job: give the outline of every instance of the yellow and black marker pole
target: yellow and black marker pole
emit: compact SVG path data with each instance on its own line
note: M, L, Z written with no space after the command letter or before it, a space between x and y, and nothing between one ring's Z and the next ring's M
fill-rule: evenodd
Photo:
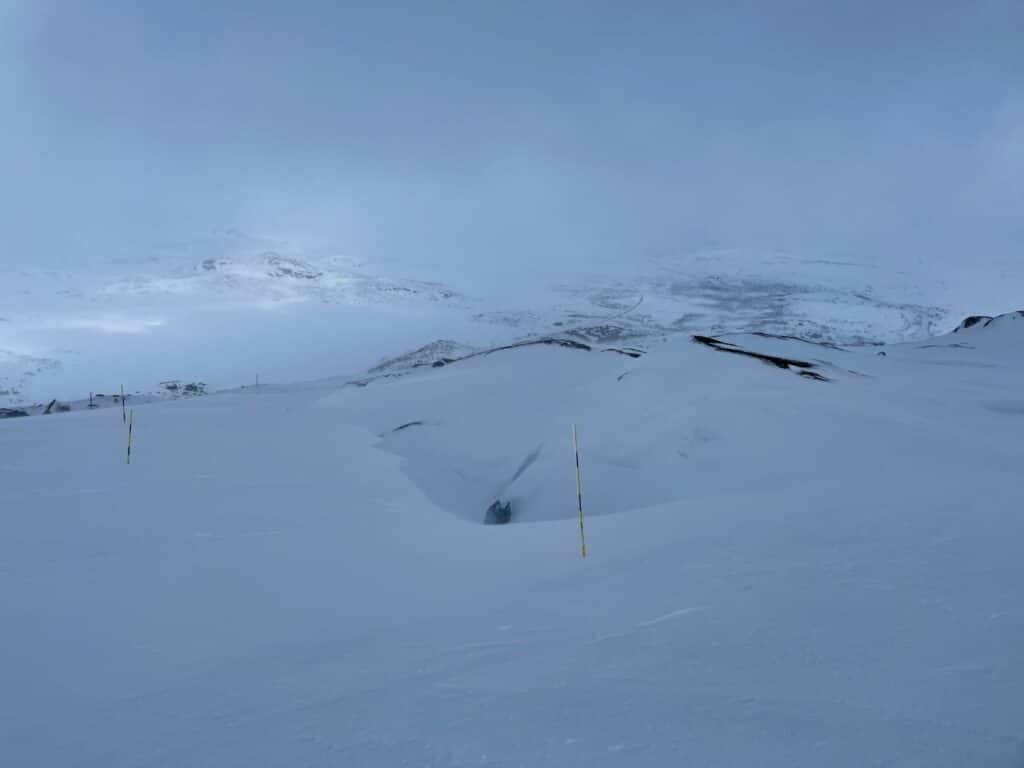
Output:
M131 464L132 435L133 421L133 410L128 413L128 431L127 454L126 464Z
M578 497L579 519L581 542L581 554L584 559L586 556L586 550L584 530L584 517L582 503L582 493L578 440L576 425L573 423L573 440L576 464L577 493Z

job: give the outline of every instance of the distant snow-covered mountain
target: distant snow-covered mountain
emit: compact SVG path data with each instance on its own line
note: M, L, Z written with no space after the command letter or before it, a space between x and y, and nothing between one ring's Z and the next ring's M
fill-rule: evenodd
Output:
M217 346L216 335L224 338L218 357L250 355L261 359L264 372L281 367L277 361L293 354L294 346L283 347L261 317L287 317L291 326L320 326L320 333L295 334L308 342L328 332L333 317L339 318L335 335L389 335L383 327L367 333L351 321L351 308L429 314L440 308L451 313L467 302L457 291L439 282L386 274L327 249L305 247L230 231L160 248L142 257L91 262L79 268L43 269L20 268L0 275L0 406L47 401L53 396L76 398L89 391L69 391L68 372L74 368L77 382L87 378L91 366L97 382L83 387L108 388L111 368L130 371L143 365L136 336L149 336L156 345L175 345L179 358L188 358L187 339L177 329L189 329L188 336L202 335L209 347ZM197 352L194 359L197 370L155 370L137 385L148 388L167 378L206 377L205 362ZM322 373L323 367L290 366L298 378ZM348 370L349 362L338 360L337 371ZM400 350L384 348L375 358ZM236 339L250 336L244 348ZM316 347L309 348L309 356L318 357Z
M59 310L63 304L81 302L89 306L136 306L143 299L152 306L190 302L194 307L227 303L233 306L286 302L316 301L357 305L414 301L459 301L457 292L436 282L398 277L386 277L330 249L304 248L283 241L254 237L230 230L203 238L164 246L136 259L97 260L77 269L22 269L5 275L2 288L6 301L22 311Z
M175 266L167 271L137 274L105 283L98 291L104 299L151 297L156 300L172 297L188 297L198 302L220 299L236 302L266 303L315 301L356 305L416 301L456 302L460 298L455 291L439 283L409 279L391 279L361 271L346 260L335 256L323 256L315 259L269 250L241 256L205 258L198 262Z
M661 331L678 330L717 332L761 331L845 344L895 342L925 337L948 330L948 326L973 306L963 302L940 280L926 274L892 273L873 263L802 258L786 253L750 250L717 250L650 260L632 276L598 275L579 282L558 285L569 318L621 313L633 323ZM642 298L642 303L626 312Z
M925 338L950 330L961 318L981 308L998 307L997 300L981 302L965 281L924 269L902 273L865 260L811 258L769 250L717 250L658 257L545 285L542 271L529 297L511 288L482 296L455 275L410 277L395 269L358 261L330 247L305 245L228 230L154 249L141 257L94 262L82 269L18 270L0 276L0 404L45 401L52 396L78 397L64 385L71 360L82 382L102 349L105 368L139 368L138 344L125 343L131 336L152 337L154 344L179 344L183 362L189 354L176 328L188 328L192 337L199 333L222 360L249 355L245 370L274 370L277 362L289 358L288 375L295 379L323 376L335 354L302 330L308 324L335 338L381 339L378 349L336 360L336 372L398 356L435 337L467 349L555 333L587 343L642 346L649 340L679 331L705 333L763 332L839 344L891 343ZM157 370L139 386L147 387L167 378L213 379L198 358L195 370ZM392 347L386 328L394 321L423 325L422 336ZM295 361L295 343L282 344L270 329L276 319L290 322L290 337L301 338L304 354ZM117 363L116 356L135 356Z

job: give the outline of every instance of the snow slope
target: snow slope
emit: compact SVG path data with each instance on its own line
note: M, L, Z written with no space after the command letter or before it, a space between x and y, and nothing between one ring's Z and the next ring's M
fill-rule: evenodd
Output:
M361 371L435 337L474 347L507 343L521 336L573 331L582 341L616 341L643 346L645 339L680 330L699 333L766 331L843 344L912 341L952 329L959 319L980 306L1011 308L1018 300L1013 288L1024 281L1024 263L994 267L974 260L960 274L929 260L901 273L871 261L790 254L769 250L721 249L659 256L637 262L636 256L556 277L558 258L539 271L525 254L521 281L481 296L459 271L410 277L399 264L361 263L334 248L286 241L229 230L77 269L24 269L0 273L0 407L80 398L119 387L150 393L165 379L202 380L215 389L251 384L259 374L264 381L293 381Z
M915 766L1018 765L1024 757L1024 626L1021 485L1024 468L1024 324L1009 317L923 343L850 349L748 334L722 338L737 349L810 364L827 382L803 377L798 366L776 365L672 336L641 357L552 345L518 347L361 381L255 390L137 407L133 463L127 467L121 413L110 410L0 421L0 762L6 765L76 766L667 766ZM581 560L569 426L580 429L588 557ZM482 526L484 506L496 497L513 501L513 525Z

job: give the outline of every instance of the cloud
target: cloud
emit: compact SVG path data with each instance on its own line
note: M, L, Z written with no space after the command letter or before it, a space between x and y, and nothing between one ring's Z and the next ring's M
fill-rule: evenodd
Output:
M899 267L1019 257L1023 169L1022 128L1024 10L1014 2L831 5L791 1L767 8L747 3L652 4L628 15L615 3L542 3L497 7L457 3L445 6L366 4L237 7L191 3L102 5L36 2L6 5L0 81L7 95L0 121L0 267L40 263L82 264L145 253L157 243L233 226L298 242L332 242L354 258L400 263L420 272L458 273L482 282L526 281L590 267L628 268L650 252L680 252L707 245L786 248L810 254L848 253Z

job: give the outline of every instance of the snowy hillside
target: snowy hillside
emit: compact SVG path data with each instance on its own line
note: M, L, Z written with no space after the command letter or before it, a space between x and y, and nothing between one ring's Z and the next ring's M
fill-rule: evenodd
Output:
M817 258L765 250L719 249L649 259L643 268L630 275L593 275L587 281L565 283L558 288L570 316L596 311L622 310L642 296L642 303L627 314L632 321L650 329L719 333L761 331L845 344L895 342L924 338L944 332L981 302L994 299L990 282L980 295L966 276L921 268L914 272L893 272L881 265L865 261ZM1005 299L1014 303L1019 298L1010 290Z
M1014 766L1022 761L1024 626L1021 491L1024 468L1024 318L1007 315L931 339L882 347L855 347L752 334L652 337L639 357L565 334L562 341L489 351L449 344L425 348L356 382L273 387L136 407L132 465L119 409L0 421L0 746L9 765L436 766ZM581 559L570 424L579 425L588 557ZM512 525L483 525L484 510L495 500L512 503Z
M976 278L923 268L917 272L892 273L872 263L798 256L766 250L714 250L654 257L634 266L610 265L572 273L563 279L539 277L529 288L508 286L491 295L477 295L458 272L411 276L400 266L357 262L335 248L299 244L230 230L81 269L25 270L0 274L0 406L44 404L53 398L74 399L125 385L129 390L150 393L165 379L201 379L217 390L252 383L256 377L282 382L358 373L439 337L471 349L502 344L535 334L566 333L581 341L639 346L671 332L717 333L760 331L844 344L896 342L920 339L951 330L961 318L989 302L1004 310L1016 305L1012 287L1024 281L1024 271L1003 271L978 286Z
M464 300L452 289L435 282L389 276L332 252L231 231L158 249L145 258L91 264L88 269L49 270L27 269L0 275L0 406L42 404L53 398L74 399L126 385L130 391L157 392L159 382L170 378L202 379L219 389L253 382L256 376L287 381L360 371L387 354L421 339L425 328L463 332ZM302 338L307 352L297 360L294 339ZM369 337L384 349L366 349Z

